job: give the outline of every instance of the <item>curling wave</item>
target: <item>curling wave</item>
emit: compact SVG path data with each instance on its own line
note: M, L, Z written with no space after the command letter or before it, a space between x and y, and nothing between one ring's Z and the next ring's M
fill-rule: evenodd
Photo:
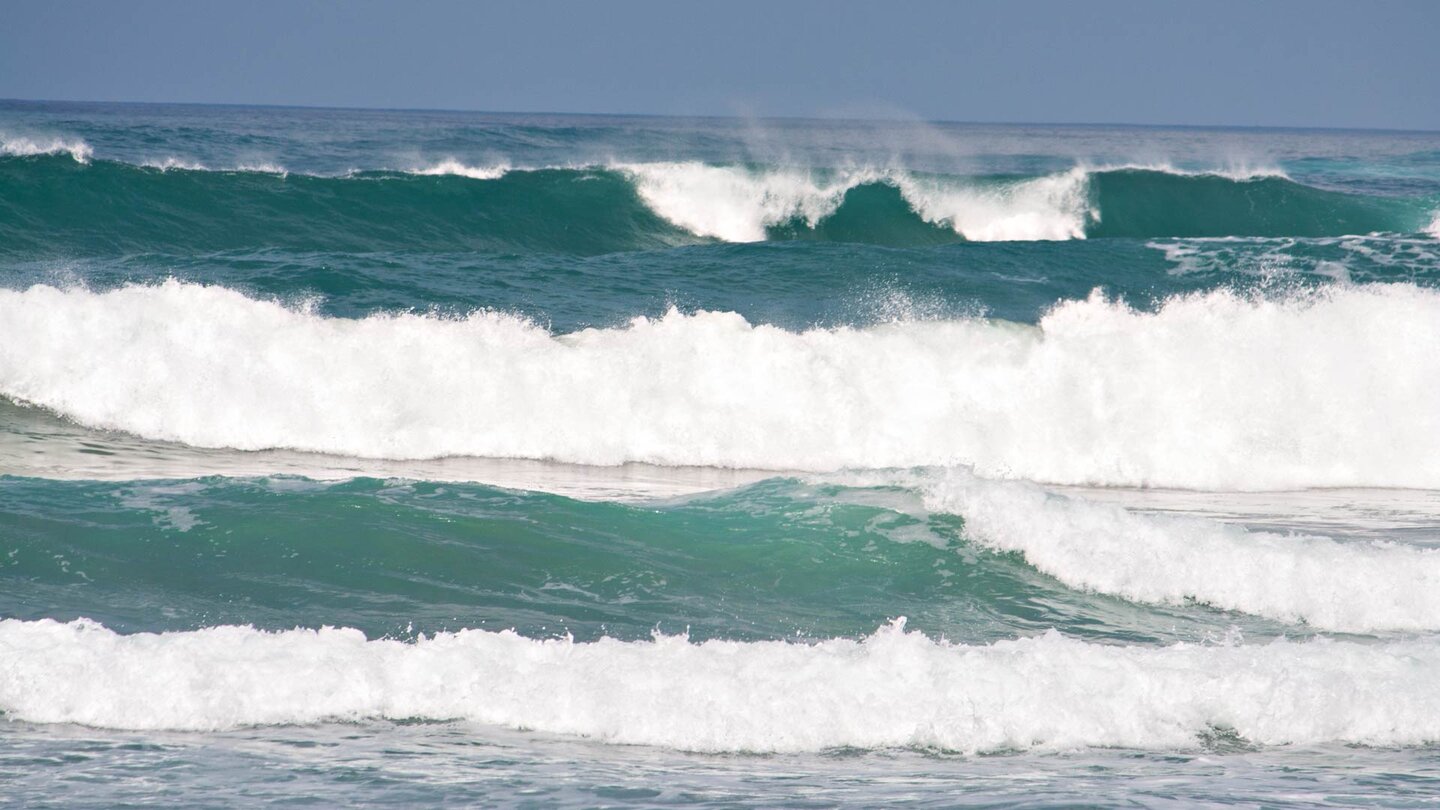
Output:
M1282 176L1193 173L1161 167L1077 168L1056 174L1024 177L962 177L886 169L814 170L712 165L696 162L522 169L472 165L449 159L407 171L360 171L332 177L288 173L281 166L259 165L215 171L171 157L144 167L90 158L88 145L6 141L8 157L0 157L0 245L7 252L196 252L258 247L350 251L410 249L556 252L590 254L657 248L715 239L732 242L805 239L911 246L961 241L1031 241L1113 237L1332 236L1378 232L1420 233L1431 220L1433 204L1407 199L1371 197L1312 188Z
M1020 552L1028 563L1070 587L1116 596L1140 603L1182 605L1189 601L1289 622L1303 622L1318 629L1347 632L1408 631L1440 629L1440 551L1388 542L1341 542L1325 537L1254 531L1209 519L1141 514L1118 506L1050 492L1027 482L990 481L953 469L936 478L900 477L923 492L928 509L964 516L966 535L973 541L996 550Z

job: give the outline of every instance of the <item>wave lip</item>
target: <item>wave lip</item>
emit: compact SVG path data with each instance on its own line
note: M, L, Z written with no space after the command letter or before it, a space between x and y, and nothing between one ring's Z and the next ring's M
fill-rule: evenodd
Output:
M211 170L200 162L172 156L168 156L160 159L148 160L142 163L141 167L157 169L163 172L174 170L189 171L209 171Z
M498 179L510 171L510 167L502 164L491 166L473 166L465 164L454 158L447 158L423 167L410 170L406 173L424 176L440 176L447 175L460 176L478 180L489 180Z
M1440 739L1440 685L1433 676L1440 654L1433 640L1373 645L1334 642L1223 646L1124 647L1084 643L1055 633L985 646L952 645L904 630L903 619L860 641L833 640L816 643L706 641L658 635L651 642L535 640L507 632L468 630L407 642L367 639L357 630L333 629L268 632L233 626L186 632L121 636L87 620L72 622L2 620L0 632L0 710L18 720L132 729L216 730L246 726L382 719L460 720L588 737L605 742L656 745L696 751L813 751L839 747L922 747L969 752L1014 749L1064 750L1086 747L1195 748L1198 736L1220 727L1256 744L1342 742L1405 746Z
M93 154L93 148L81 139L62 138L57 136L46 137L0 136L0 155L20 157L67 154L75 161L82 164L88 163Z
M636 319L627 326L556 335L517 316L484 311L460 318L382 313L357 320L324 317L222 288L172 281L103 292L42 286L0 293L0 395L53 410L84 425L204 447L287 449L375 458L499 457L613 465L631 461L665 465L801 470L971 465L979 475L1065 484L1244 490L1316 487L1440 488L1440 293L1408 284L1337 286L1297 297L1259 298L1223 291L1173 298L1149 312L1098 296L1061 303L1034 327L976 319L913 322L793 332L713 311Z
M1030 179L985 183L955 178L922 177L897 169L860 168L827 172L799 169L761 169L692 163L619 164L613 167L633 178L640 198L662 218L695 234L739 243L767 240L772 230L795 222L813 231L847 203L849 192L870 184L895 187L914 214L930 225L946 228L971 241L1059 240L1085 238L1085 223L1096 217L1086 198L1086 173L1082 170Z

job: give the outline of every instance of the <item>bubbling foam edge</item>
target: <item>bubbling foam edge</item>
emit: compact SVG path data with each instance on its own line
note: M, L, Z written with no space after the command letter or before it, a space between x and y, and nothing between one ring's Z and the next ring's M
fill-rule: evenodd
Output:
M328 628L269 632L235 625L172 633L120 635L88 620L64 622L0 620L0 708L13 720L131 729L215 730L249 726L391 719L464 721L585 737L602 742L661 746L696 751L778 752L857 748L917 747L969 752L1023 749L1060 750L1105 746L1165 749L1197 747L1197 737L1220 727L1258 745L1335 742L1411 746L1440 738L1439 646L1432 640L1369 644L1328 641L1150 647L1092 644L1049 632L1036 637L970 647L929 638L897 620L867 638L813 643L704 641L657 634L650 641L531 639L510 631L461 630L408 641L367 639L359 630Z

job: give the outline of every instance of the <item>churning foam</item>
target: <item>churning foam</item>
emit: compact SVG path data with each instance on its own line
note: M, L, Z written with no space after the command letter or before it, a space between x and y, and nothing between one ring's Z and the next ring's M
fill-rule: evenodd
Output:
M384 718L458 720L587 737L607 742L658 745L698 751L812 751L844 746L866 748L917 746L963 751L1104 746L1156 748L1195 747L1198 735L1225 728L1257 744L1341 742L1389 745L1440 740L1440 645L1430 640L1383 644L1325 642L1222 646L1127 647L1084 643L1055 633L985 646L959 646L905 631L903 619L860 641L832 640L819 643L691 641L670 635L643 642L534 640L509 632L459 631L408 642L366 639L357 629L264 631L232 626L177 633L118 635L92 622L0 620L0 710L18 720L136 729L202 730Z
M613 167L631 176L642 200L661 217L693 233L733 242L763 241L768 229L798 220L813 228L839 208L848 190L864 184L882 183L894 186L924 221L950 228L970 241L1056 240L1085 238L1084 227L1096 216L1088 204L1088 174L1082 170L1024 180L985 183L957 178L923 177L897 170L860 169L819 172L799 169L754 169L689 162L624 164Z
M818 181L811 173L799 170L776 170L753 172L743 168L716 166L696 162L624 164L616 167L631 177L642 200L661 217L693 233L734 242L764 241L767 229L800 218L812 227L839 208L847 189L863 181L845 174L831 182Z
M0 135L0 154L19 157L45 155L68 154L77 162L84 164L88 162L93 153L93 148L83 140L57 137L11 137Z
M509 167L504 165L488 166L473 166L467 165L454 158L447 158L436 163L422 168L414 169L407 173L430 176L450 175L459 176L480 180L490 180L497 179L503 176L509 171Z
M1099 219L1100 213L1090 205L1088 187L1089 173L1082 169L1074 169L1064 173L982 186L972 186L932 177L925 178L902 174L895 176L893 182L920 216L928 222L949 227L969 241L1071 240L1085 238L1085 225Z
M543 459L605 465L634 461L658 464L813 470L967 464L986 477L1015 477L1053 483L1255 490L1331 485L1440 488L1440 292L1407 284L1337 286L1296 297L1269 299L1218 291L1173 298L1149 313L1095 295L1059 304L1035 326L977 319L912 322L794 332L714 311L635 319L627 326L557 335L513 315L482 311L460 319L418 314L379 314L360 319L329 318L227 289L173 281L101 292L45 286L0 292L0 395L56 411L85 425L206 447L281 448L395 460L466 456Z
M964 516L966 535L973 541L997 550L1021 552L1027 562L1071 587L1153 604L1183 604L1190 600L1221 608L1341 632L1406 631L1440 628L1440 551L1382 542L1340 542L1323 537L1246 530L1237 526L1201 518L1138 514L1121 507L1053 493L1029 483L983 480L958 469L933 478L909 479L924 494L928 509Z

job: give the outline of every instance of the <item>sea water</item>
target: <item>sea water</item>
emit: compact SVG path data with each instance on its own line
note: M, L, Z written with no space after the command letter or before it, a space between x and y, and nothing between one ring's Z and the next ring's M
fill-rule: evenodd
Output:
M491 806L1426 805L1440 790L1440 134L1421 133L705 119L0 102L0 796L22 805L475 804Z

